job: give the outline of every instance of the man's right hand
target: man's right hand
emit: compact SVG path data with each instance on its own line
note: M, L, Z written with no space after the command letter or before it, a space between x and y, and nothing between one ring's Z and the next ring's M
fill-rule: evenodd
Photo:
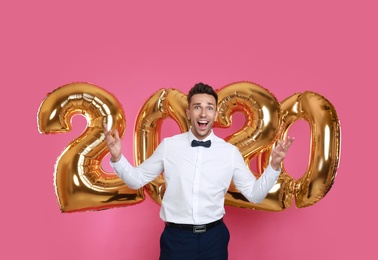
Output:
M122 155L121 151L122 149L121 140L119 136L118 130L116 128L114 131L110 130L109 131L106 123L104 123L103 127L105 136L105 140L109 151L111 155L111 160L112 162L116 162L120 160Z

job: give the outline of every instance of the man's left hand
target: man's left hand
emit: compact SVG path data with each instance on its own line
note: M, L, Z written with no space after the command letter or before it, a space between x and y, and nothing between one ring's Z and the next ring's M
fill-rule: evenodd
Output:
M288 150L292 144L294 140L294 137L287 137L286 140L279 140L273 150L272 155L271 165L274 170L278 170L279 169L282 162L286 156Z

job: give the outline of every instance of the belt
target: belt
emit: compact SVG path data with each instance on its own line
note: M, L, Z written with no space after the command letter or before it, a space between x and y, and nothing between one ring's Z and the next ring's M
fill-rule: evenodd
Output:
M183 230L191 231L194 233L202 233L207 231L217 226L223 222L223 218L221 219L207 224L199 225L182 224L178 224L169 222L165 222L166 227L170 227Z

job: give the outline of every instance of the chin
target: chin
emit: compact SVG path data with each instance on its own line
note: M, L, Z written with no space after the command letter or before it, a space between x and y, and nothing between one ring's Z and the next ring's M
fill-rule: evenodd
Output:
M208 130L204 131L200 131L198 132L199 136L204 137L208 136L210 133L210 131Z

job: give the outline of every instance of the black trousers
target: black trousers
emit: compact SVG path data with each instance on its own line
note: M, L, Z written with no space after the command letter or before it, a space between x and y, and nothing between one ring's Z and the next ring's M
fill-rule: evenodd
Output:
M228 245L230 237L229 231L226 225L223 222L218 225L202 233L193 233L193 231L174 228L174 227L165 226L160 238L160 260L228 260Z

